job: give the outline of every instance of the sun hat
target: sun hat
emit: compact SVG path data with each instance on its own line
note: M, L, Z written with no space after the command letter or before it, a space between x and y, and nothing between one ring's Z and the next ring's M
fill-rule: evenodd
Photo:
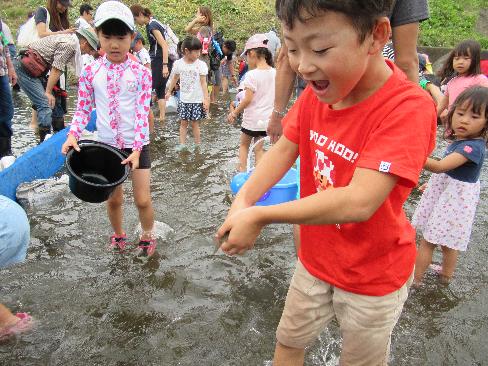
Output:
M245 45L245 49L241 55L241 57L244 57L247 51L251 49L260 48L268 48L268 37L264 34L255 34L248 39Z
M71 7L72 5L72 4L71 0L58 0L59 3L65 7Z
M76 32L77 33L86 39L89 44L94 50L98 50L98 43L99 43L97 35L94 32L87 28L80 28L82 29L77 29Z
M94 19L94 24L97 28L107 21L111 19L116 19L121 21L127 25L131 31L134 31L134 20L133 15L131 11L127 6L120 2L111 0L104 2L97 8Z

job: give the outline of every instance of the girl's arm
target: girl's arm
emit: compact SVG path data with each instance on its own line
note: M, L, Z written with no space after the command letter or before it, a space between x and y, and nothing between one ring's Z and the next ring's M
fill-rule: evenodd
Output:
M145 140L149 135L149 128L148 117L150 108L150 104L152 83L152 79L150 71L144 68L144 75L139 79L142 84L137 96L135 120L134 126L135 136L132 150L139 152L142 150ZM132 166L134 170L136 167Z
M39 38L43 38L47 36L58 34L69 34L74 33L76 29L75 28L71 28L67 30L65 30L54 32L47 28L46 23L41 22L36 25L36 27L39 37Z
M167 100L169 99L172 93L174 88L180 77L180 74L175 73L172 77L169 85L167 88L165 98Z
M74 147L79 152L77 141L81 136L82 131L84 130L90 119L90 116L94 106L94 92L93 87L88 78L88 70L91 70L89 65L82 73L79 78L78 93L77 106L75 114L74 114L67 140L62 147L62 153L66 154L70 147Z
M466 157L459 153L453 152L441 160L437 160L430 158L428 158L423 168L434 173L443 173L454 169L464 164L469 161Z
M229 122L233 123L238 115L247 107L251 104L252 101L254 96L254 92L250 89L246 88L244 97L239 104L238 107L235 108L233 112L229 113L228 120Z
M439 98L439 101L437 107L437 115L440 116L443 111L448 107L449 102L449 98L447 95L443 95L443 96Z
M163 77L167 77L169 73L168 68L169 50L168 45L164 38L162 34L159 30L153 29L152 33L160 47L162 48L163 72Z
M207 75L200 75L200 84L203 92L204 98L204 103L203 101L204 108L207 112L209 109L209 99L207 81Z

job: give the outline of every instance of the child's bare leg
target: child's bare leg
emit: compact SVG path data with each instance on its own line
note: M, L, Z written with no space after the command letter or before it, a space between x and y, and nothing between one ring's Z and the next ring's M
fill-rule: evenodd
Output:
M442 268L440 275L441 282L445 283L449 283L455 271L459 251L454 249L449 248L445 246L441 246L442 251L443 255Z
M160 113L160 124L162 128L164 126L166 107L166 102L164 98L160 98L162 99L158 99L158 105Z
M180 123L179 140L180 144L184 144L186 143L187 131L189 122L185 120L181 120Z
M261 142L256 145L254 149L256 163L256 167L257 165L261 159L264 154L263 142ZM255 138L254 141L255 142L262 138Z
M252 139L251 137L244 133L241 133L239 151L239 168L238 168L240 172L246 172L247 170L247 161L249 150L249 149Z
M37 112L35 109L32 109L31 120L29 128L36 129L38 127L38 123Z
M192 127L193 137L196 145L201 143L200 129L200 125L199 121L192 121Z
M222 80L222 94L225 95L227 94L228 90L229 83L229 79L227 77L223 77Z
M0 304L0 330L3 328L9 327L17 323L19 320L9 309L2 304Z
M154 133L154 114L152 110L153 109L150 109L148 117L149 129L150 133Z
M141 239L151 239L151 236L154 224L154 211L153 209L150 191L150 169L137 169L132 172L132 183L135 203L138 209L142 230L142 235Z
M298 366L304 364L304 349L293 348L282 345L278 342L277 343L275 349L274 357L273 362L273 366Z
M116 235L121 237L124 233L122 225L123 217L123 192L122 185L117 186L112 194L107 201L107 211L109 218L111 224L115 234Z
M422 238L420 245L418 249L415 267L414 282L415 285L419 285L421 282L425 272L428 267L432 261L433 252L436 246Z

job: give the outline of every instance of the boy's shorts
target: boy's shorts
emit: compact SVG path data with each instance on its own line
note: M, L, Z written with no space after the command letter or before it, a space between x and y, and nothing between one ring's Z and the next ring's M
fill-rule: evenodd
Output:
M408 288L413 280L413 274L404 286L394 292L384 296L370 296L355 294L342 290L316 278L309 273L298 260L290 285L281 319L276 332L276 336L279 343L288 347L302 349L312 344L330 321L336 317L340 326L343 339L340 363L347 365L387 365L392 331L400 316L405 301L408 295Z

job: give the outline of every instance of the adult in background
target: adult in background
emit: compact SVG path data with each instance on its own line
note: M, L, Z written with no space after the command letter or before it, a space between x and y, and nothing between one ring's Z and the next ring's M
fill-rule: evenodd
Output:
M48 0L46 7L39 7L34 14L36 26L39 38L41 38L55 34L71 34L75 32L75 28L70 28L68 16L68 9L71 5L71 0ZM47 16L49 11L49 17Z
M269 51L270 51L273 57L273 61L276 61L276 59L280 52L281 48L281 41L279 37L275 28L271 28L269 32L265 33L266 36L268 40L268 43L267 43Z
M6 156L12 155L11 146L12 128L11 128L14 111L12 97L9 82L13 85L17 83L17 76L12 63L10 53L6 43L2 40L3 36L0 39L0 159ZM3 22L0 21L0 33L3 33Z
M77 29L84 28L91 28L94 26L92 25L93 19L93 8L91 5L87 4L82 4L80 7L80 17L75 21L75 25Z
M87 29L80 29L76 31L76 37L68 34L58 34L42 38L32 43L29 48L30 52L36 54L45 63L45 72L40 75L36 75L25 66L23 58L28 57L27 53L14 60L14 65L19 79L18 81L22 89L27 95L35 107L38 114L40 142L44 141L46 135L51 132L51 123L55 133L64 128L64 120L58 124L52 115L62 115L64 111L58 111L57 108L61 108L53 94L54 89L68 63L74 63L76 74L79 75L82 67L81 54L96 54L98 42L96 34ZM49 71L49 78L46 77L46 71Z
M160 112L159 116L161 128L164 124L166 109L165 91L167 83L172 67L173 61L169 56L169 48L166 39L166 33L164 25L154 17L149 9L137 4L130 7L135 21L138 25L145 26L150 47L149 52L151 60L152 82L152 88L156 95Z
M404 71L408 78L417 85L419 81L419 66L417 52L417 42L419 30L419 22L426 20L429 16L427 0L396 0L390 19L393 37L392 36L395 53L395 64ZM277 141L282 133L281 119L286 115L286 107L290 99L295 83L296 75L289 65L287 48L283 47L282 51L279 56L276 62L276 68L277 70L275 88L275 100L273 112L270 119L267 132L273 143Z
M22 262L25 258L30 240L30 229L27 217L23 209L16 203L6 197L0 195L0 268ZM28 330L32 327L32 317L26 313L18 313L14 314L6 307L0 303L0 341Z

